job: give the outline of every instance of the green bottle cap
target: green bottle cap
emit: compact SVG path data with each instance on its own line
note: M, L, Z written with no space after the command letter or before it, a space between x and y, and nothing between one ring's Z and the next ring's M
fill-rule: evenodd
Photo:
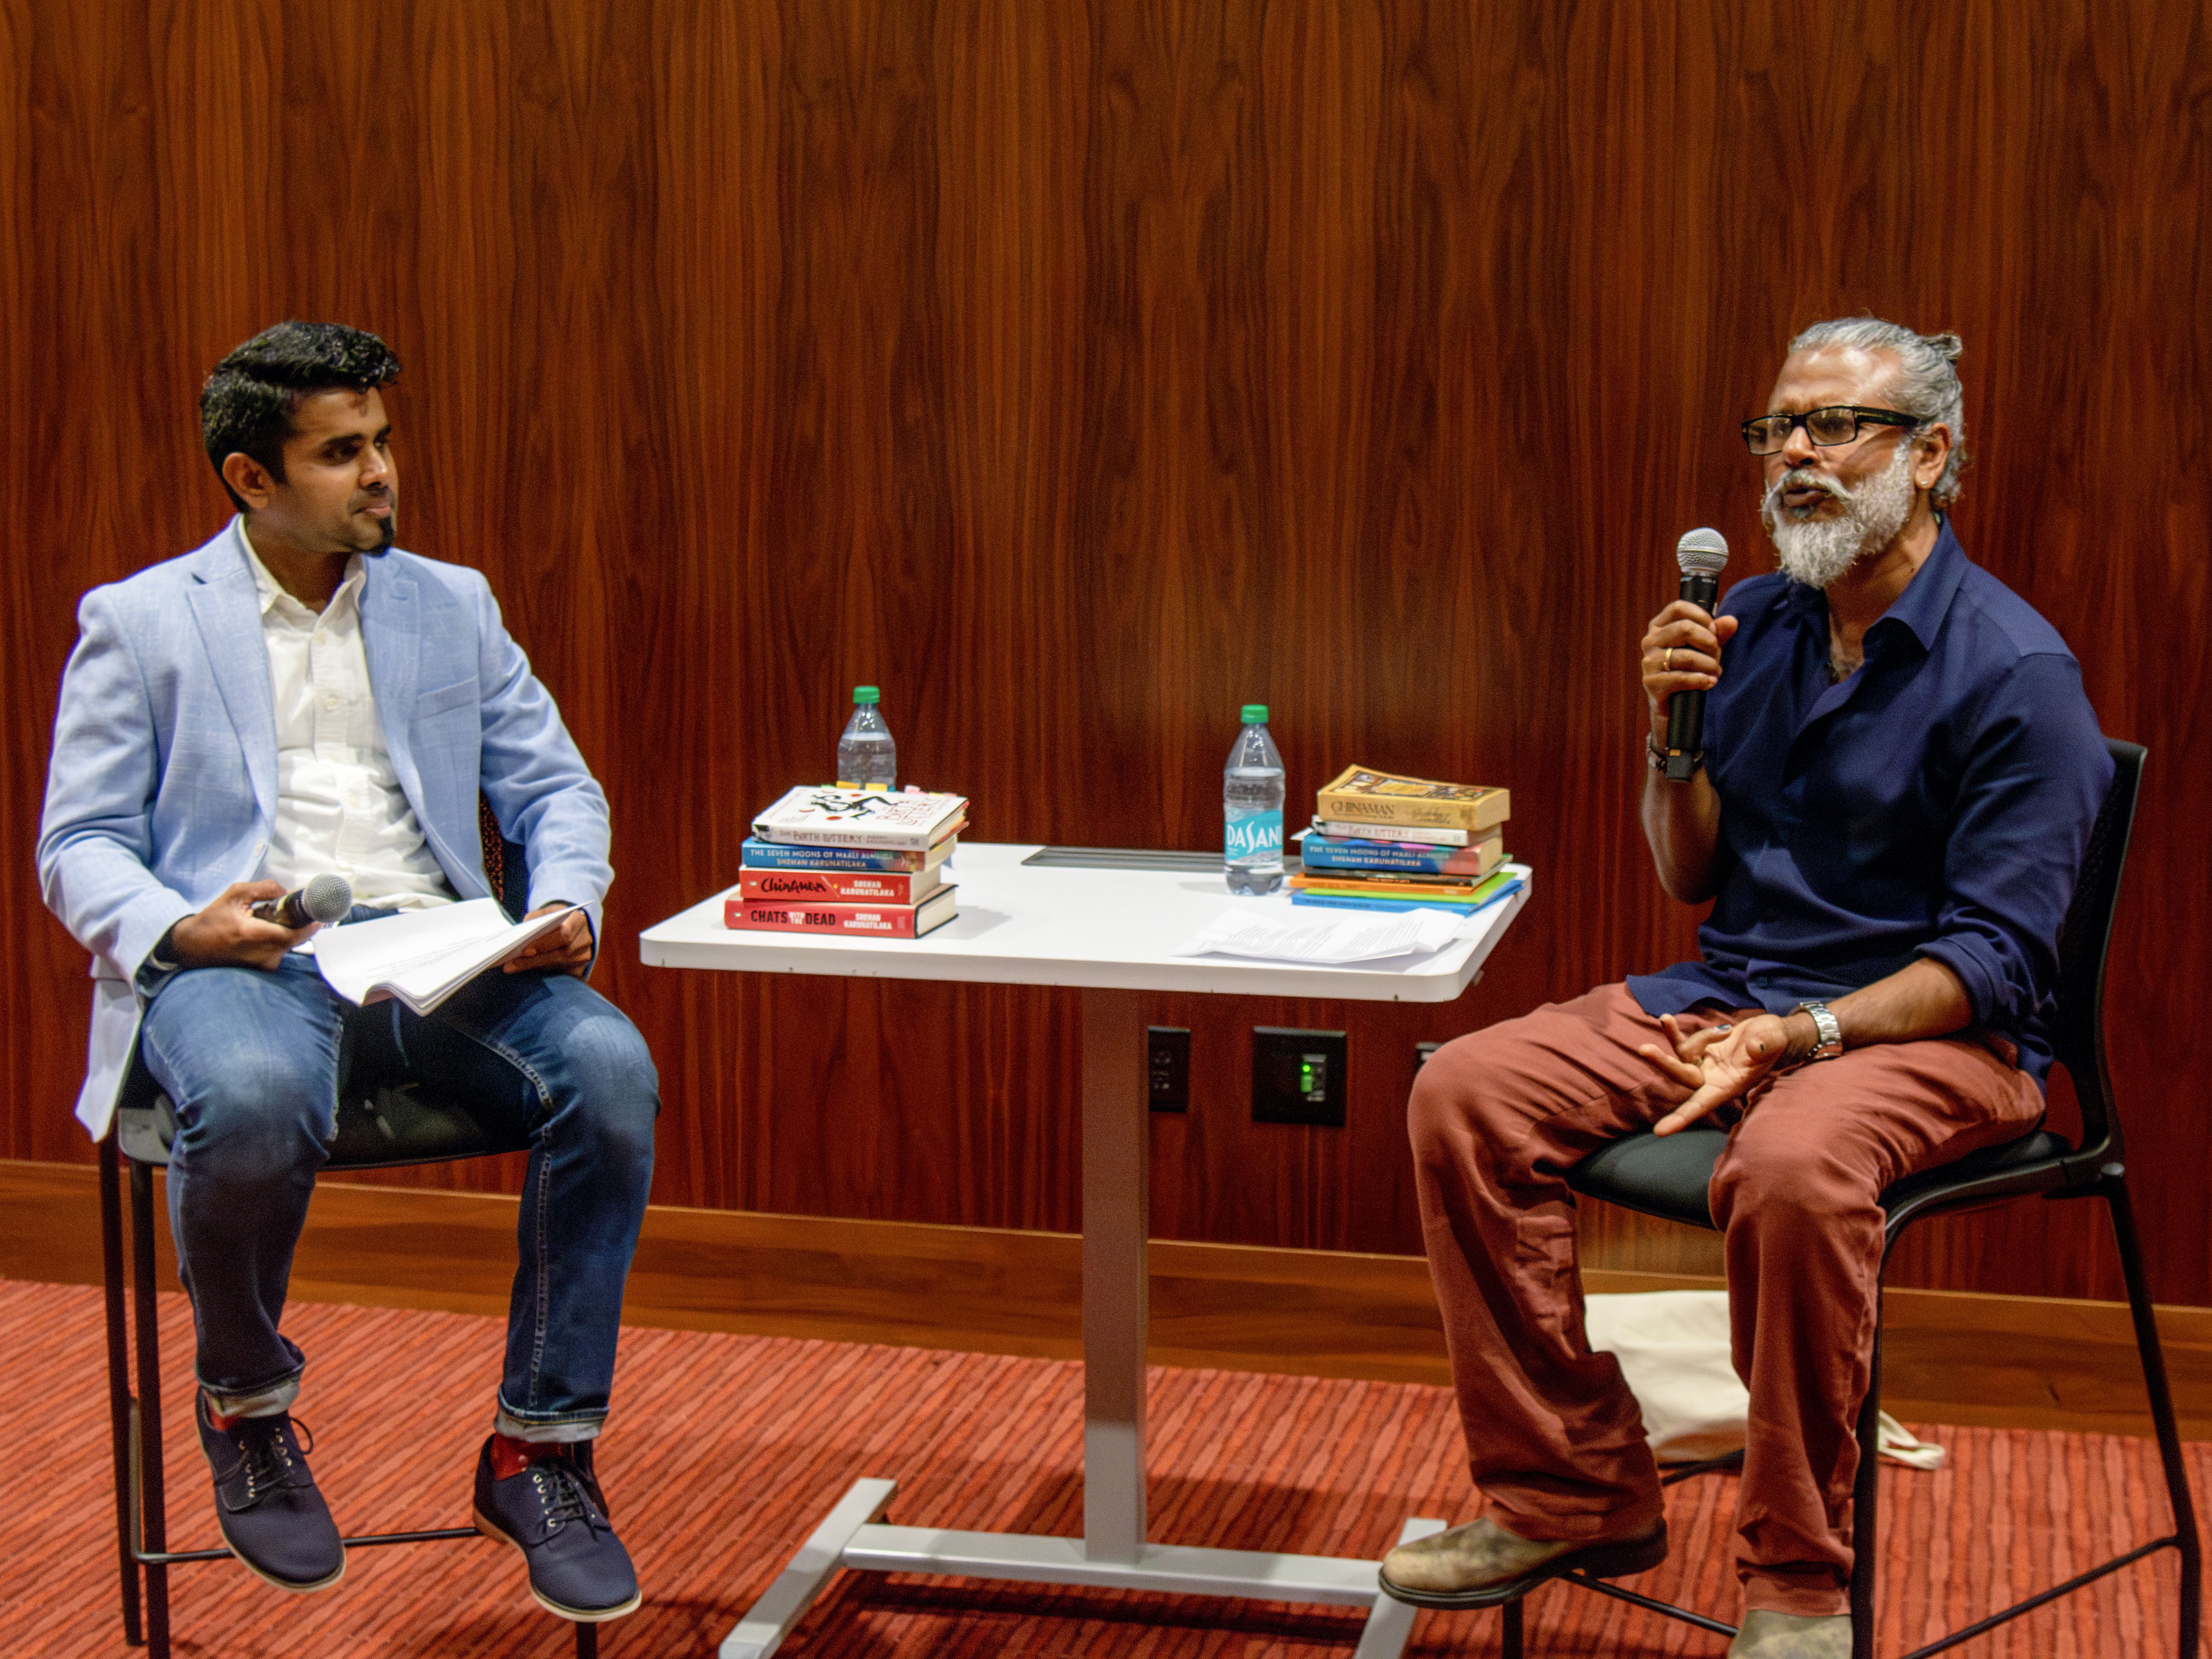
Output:
M853 688L853 701L857 704L875 704L880 702L880 692L878 687L869 685L862 685Z
M1268 718L1268 709L1267 705L1258 704L1247 704L1243 706L1240 717L1243 723L1247 725L1265 723Z

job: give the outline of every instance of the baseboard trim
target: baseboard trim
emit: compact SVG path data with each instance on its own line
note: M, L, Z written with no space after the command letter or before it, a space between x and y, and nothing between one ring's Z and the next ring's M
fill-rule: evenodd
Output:
M1079 1240L1073 1235L654 1206L647 1213L623 1312L630 1324L1050 1357L1079 1357ZM1423 1261L1412 1257L1158 1241L1151 1247L1151 1358L1158 1364L1441 1384L1449 1382L1440 1322ZM2148 1422L2124 1304L1926 1290L1891 1290L1885 1301L1885 1406L1905 1421L2148 1434ZM319 1187L295 1264L293 1295L304 1300L500 1315L507 1306L517 1200L501 1196L330 1182ZM69 1283L100 1283L96 1172L88 1165L0 1161L0 1277ZM2177 1402L2190 1438L2212 1438L2212 1308L2160 1307L2158 1318ZM1718 1278L1595 1269L1584 1275L1591 1293L1723 1286ZM163 1228L161 1283L176 1283Z

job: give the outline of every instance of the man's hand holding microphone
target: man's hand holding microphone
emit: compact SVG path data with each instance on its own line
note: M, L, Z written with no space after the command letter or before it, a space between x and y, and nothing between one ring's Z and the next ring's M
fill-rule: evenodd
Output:
M274 971L288 953L322 926L341 920L352 907L351 885L342 877L323 873L289 893L273 880L233 884L203 910L179 921L168 934L171 958L180 969L234 963Z

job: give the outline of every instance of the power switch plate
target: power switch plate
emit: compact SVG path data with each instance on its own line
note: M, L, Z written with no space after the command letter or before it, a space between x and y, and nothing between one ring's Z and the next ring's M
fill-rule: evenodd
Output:
M1252 1114L1255 1121L1344 1127L1348 1091L1347 1040L1346 1032L1255 1026L1253 1032Z
M1189 1109L1190 1032L1187 1028L1150 1026L1146 1035L1146 1067L1150 1109L1158 1112L1186 1112Z

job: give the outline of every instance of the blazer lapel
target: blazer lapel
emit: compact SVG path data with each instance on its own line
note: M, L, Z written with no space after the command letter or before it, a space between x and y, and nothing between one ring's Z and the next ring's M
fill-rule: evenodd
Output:
M228 534L204 548L188 599L216 685L240 739L254 796L265 821L273 823L276 811L276 738L266 646L263 636L254 582L234 538Z
M368 559L362 602L362 636L369 676L387 752L404 793L422 816L422 785L412 742L412 720L420 685L421 621L416 581L391 570L386 556Z

